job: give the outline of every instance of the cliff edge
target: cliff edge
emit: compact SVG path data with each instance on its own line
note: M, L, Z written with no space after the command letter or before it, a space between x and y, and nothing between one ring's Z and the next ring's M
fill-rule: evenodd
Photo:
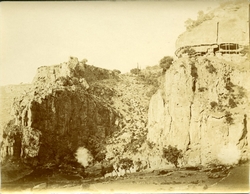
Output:
M197 57L193 58L185 57L175 61L167 71L163 77L161 87L158 91L151 99L149 107L148 120L148 131L147 140L154 143L159 150L168 145L176 146L184 152L184 163L190 165L205 165L214 162L225 163L223 164L237 163L241 160L245 160L249 158L248 151L249 139L250 141L248 130L250 126L250 106L249 102L250 86L248 80L250 73L249 63L245 62L245 70L240 70L232 63L227 62L216 57Z

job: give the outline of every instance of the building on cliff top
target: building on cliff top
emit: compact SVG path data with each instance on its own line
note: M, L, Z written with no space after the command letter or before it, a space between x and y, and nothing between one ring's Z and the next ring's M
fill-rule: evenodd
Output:
M219 16L215 16L213 19L205 21L199 25L185 32L179 36L176 42L176 51L175 53L177 57L181 57L185 52L185 50L191 48L195 51L195 55L216 54L240 54L245 47L249 47L249 21L247 17L248 13L244 15L246 10L249 10L242 7L234 10L234 14L223 14L223 19Z

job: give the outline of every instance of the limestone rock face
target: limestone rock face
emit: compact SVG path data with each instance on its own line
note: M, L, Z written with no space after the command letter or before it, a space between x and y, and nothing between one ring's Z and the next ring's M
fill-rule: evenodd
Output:
M94 156L98 154L100 150L105 138L118 129L117 122L119 118L118 112L101 98L88 91L89 85L85 78L91 77L92 81L100 80L114 76L111 71L90 66L88 67L76 58L71 57L69 62L54 66L43 67L39 68L31 89L23 95L16 97L12 106L13 122L8 125L4 135L4 144L2 147L2 159L9 155L14 155L21 158L32 165L62 162L64 159L69 161L75 159L74 154L78 147L85 147L91 151ZM15 140L15 136L19 136L19 144Z
M33 84L36 84L41 82L46 83L52 83L58 80L60 77L83 78L89 83L90 82L105 79L111 78L115 78L115 74L114 72L109 70L96 67L89 65L86 64L87 60L85 59L81 61L80 61L75 57L70 57L68 62L65 62L58 65L49 66L45 66L39 67L35 76L33 80Z
M207 164L214 161L218 161L226 163L226 157L225 161L221 161L220 157L227 146L232 147L239 151L238 158L235 158L235 162L249 157L248 152L249 136L247 132L249 128L250 116L249 94L250 88L247 80L250 75L250 69L248 66L244 71L238 69L232 64L214 57L207 58L203 57L195 58L183 58L178 60L168 69L163 77L163 82L160 89L151 99L149 107L148 120L148 131L147 140L157 145L161 151L164 146L171 145L183 150L185 163L190 165Z

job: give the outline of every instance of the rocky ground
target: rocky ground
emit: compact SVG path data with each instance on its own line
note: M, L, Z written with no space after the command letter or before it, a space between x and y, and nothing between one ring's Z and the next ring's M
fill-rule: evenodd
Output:
M76 175L62 173L49 170L40 170L33 172L26 176L18 180L10 182L2 182L2 193L8 193L17 191L30 192L28 191L37 192L39 191L44 192L50 192L54 191L69 192L77 191L84 192L157 192L224 192L245 192L249 190L248 175L249 169L247 164L243 164L235 167L222 167L222 166L202 168L186 168L162 170L157 170L145 172L139 172L125 175L124 177L114 177L110 178L96 177L84 179Z
M248 165L243 165L232 168L223 166L213 166L200 168L196 167L174 169L152 170L148 169L144 172L140 172L127 174L123 177L115 177L103 178L97 172L85 178L76 170L65 171L65 169L44 167L33 170L22 163L17 161L12 161L12 163L6 163L6 165L2 165L2 172L1 176L2 182L2 193L40 191L44 192L57 191L69 192L74 191L103 192L101 191L110 192L122 191L131 192L135 191L142 192L177 192L181 191L194 192L207 192L224 191L228 188L230 192L237 191L246 191L248 188ZM112 158L119 152L124 156L132 158L133 154L137 152L143 142L145 144L147 133L147 117L149 100L154 89L154 83L148 83L147 80L136 75L128 74L130 75L119 75L119 79L107 79L100 82L92 82L90 85L89 93L99 101L108 103L114 109L121 114L122 122L120 122L121 130L114 133L107 141L107 149L108 153L107 158ZM12 87L5 89L5 101L11 93ZM24 86L24 89L20 88L21 93L28 86ZM12 104L9 101L6 106ZM157 69L157 76L160 71ZM143 75L147 75L146 71Z

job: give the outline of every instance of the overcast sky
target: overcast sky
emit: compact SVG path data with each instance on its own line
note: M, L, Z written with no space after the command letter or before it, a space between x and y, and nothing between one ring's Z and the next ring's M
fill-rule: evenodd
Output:
M26 83L28 83L32 81L38 67L59 64L68 60L70 56L74 56L81 60L85 58L88 60L87 64L110 69L119 69L124 73L137 66L137 62L143 68L147 66L156 65L162 57L169 55L174 56L175 46L175 42L178 36L185 31L184 22L189 18L195 19L199 10L207 11L209 7L213 8L218 6L218 1L204 1L200 0L192 1L139 1L119 2L115 1L101 2L1 2L0 16L1 30L1 70L0 85Z

